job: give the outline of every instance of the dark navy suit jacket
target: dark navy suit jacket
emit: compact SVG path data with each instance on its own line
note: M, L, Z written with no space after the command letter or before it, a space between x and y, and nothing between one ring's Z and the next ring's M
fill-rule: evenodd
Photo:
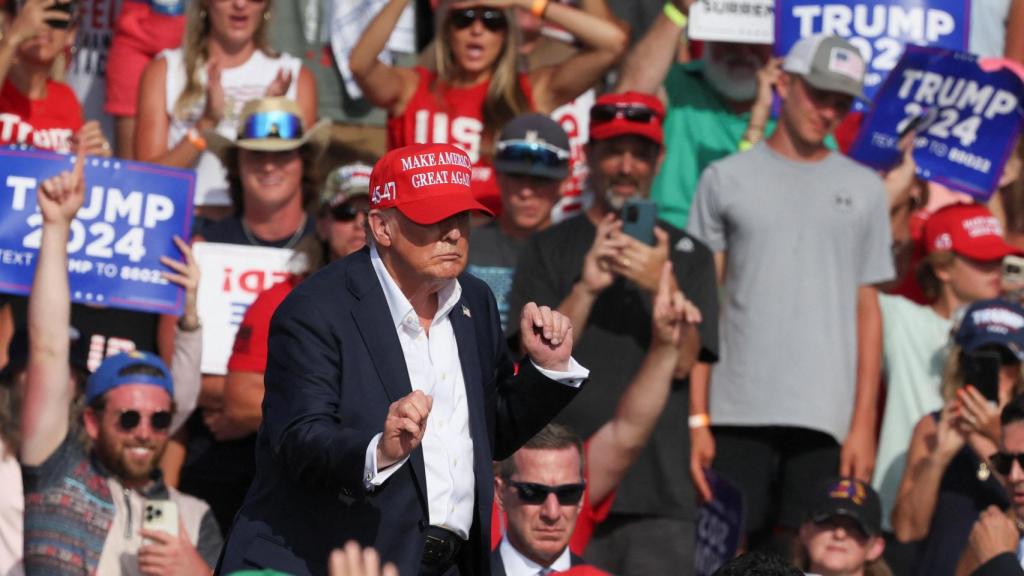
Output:
M371 438L381 431L390 404L413 391L399 339L381 287L370 261L369 251L365 249L327 267L298 286L279 307L271 322L263 417L256 450L257 474L232 528L217 572L225 574L244 568L271 568L297 575L325 573L329 552L351 539L376 548L385 560L394 562L403 574L418 574L428 514L423 453L419 447L387 482L370 493L363 488L364 457ZM492 459L505 459L544 426L573 398L577 390L546 378L525 360L514 377L493 295L483 282L465 273L461 277L462 297L450 314L466 388L474 456L475 488L474 519L461 570L465 574L487 574L491 507L493 496Z

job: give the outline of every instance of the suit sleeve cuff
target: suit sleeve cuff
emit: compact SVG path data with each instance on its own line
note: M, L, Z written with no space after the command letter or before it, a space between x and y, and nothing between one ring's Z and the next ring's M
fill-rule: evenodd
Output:
M367 448L364 463L364 471L363 478L364 488L368 491L372 491L388 480L397 470L401 468L408 459L408 456L382 470L378 470L377 465L376 450L383 433L378 433L370 441Z
M574 357L570 357L568 370L564 371L558 371L550 370L540 367L531 358L530 361L537 370L544 376L561 384L578 389L584 381L589 377L589 370L584 367L577 362Z

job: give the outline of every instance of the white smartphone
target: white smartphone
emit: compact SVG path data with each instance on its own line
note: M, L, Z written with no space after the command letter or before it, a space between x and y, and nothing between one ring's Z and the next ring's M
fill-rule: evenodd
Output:
M175 536L179 534L179 520L178 507L176 503L170 500L147 500L144 504L142 528L147 530L156 531L161 531Z

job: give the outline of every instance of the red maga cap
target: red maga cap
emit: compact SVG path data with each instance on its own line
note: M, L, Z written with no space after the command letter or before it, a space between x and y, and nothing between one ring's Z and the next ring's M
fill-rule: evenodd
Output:
M590 135L592 140L603 140L622 135L636 135L647 138L661 145L663 141L663 133L662 126L665 115L664 105L657 97L639 92L631 92L604 94L597 99L590 112Z
M468 155L460 149L450 144L417 144L388 151L376 164L370 177L370 206L374 209L396 208L405 216L417 224L430 225L465 211L479 211L493 217L493 212L480 203L473 197L471 189L472 163Z
M924 247L926 254L945 249L969 258L983 261L1000 260L1006 256L1022 252L1006 242L1000 223L984 205L961 203L943 207L928 217L924 225Z

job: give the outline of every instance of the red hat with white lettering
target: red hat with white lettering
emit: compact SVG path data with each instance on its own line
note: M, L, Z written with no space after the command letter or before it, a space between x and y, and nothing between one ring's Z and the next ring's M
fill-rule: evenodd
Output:
M604 94L597 99L590 112L590 140L603 140L624 135L637 135L651 140L660 145L663 143L662 125L665 117L665 107L657 97L639 92L629 91L630 92Z
M402 214L417 224L426 225L434 224L461 212L478 211L493 217L493 212L477 201L471 191L472 163L466 152L450 144L417 144L389 151L375 164L370 180L370 209L397 208Z
M969 258L982 261L1000 260L1008 255L1021 254L1021 251L1006 242L1000 222L991 213L985 206L977 204L959 203L946 206L933 213L924 224L923 240L925 252L929 254L941 250L948 250Z

